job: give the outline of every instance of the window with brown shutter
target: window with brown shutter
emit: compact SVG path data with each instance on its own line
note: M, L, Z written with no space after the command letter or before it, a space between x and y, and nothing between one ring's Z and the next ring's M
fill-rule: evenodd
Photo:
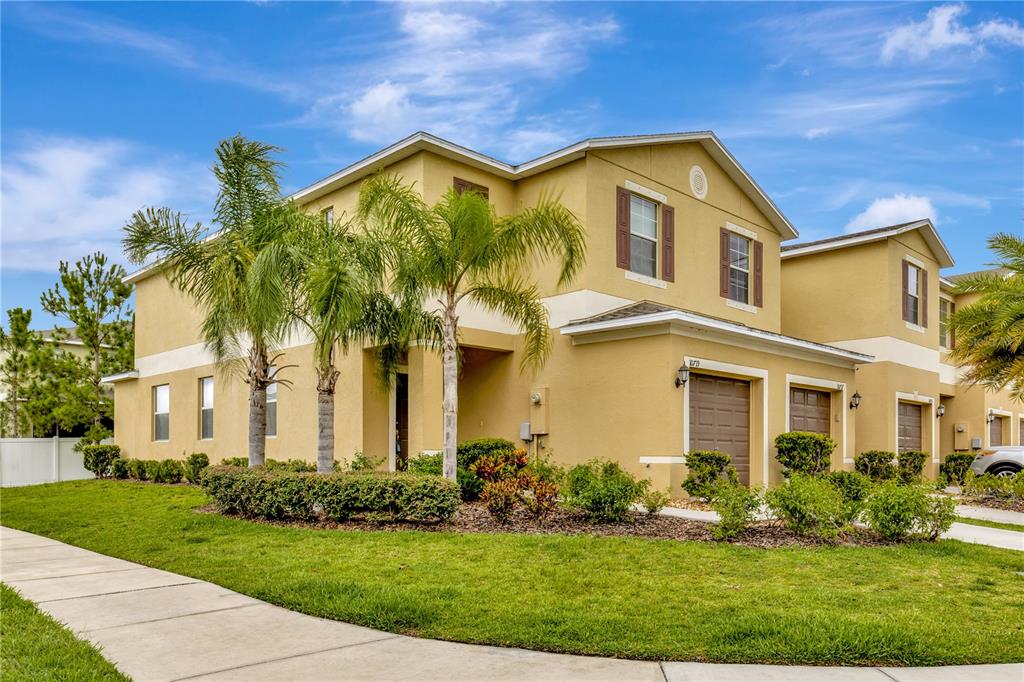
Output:
M729 294L729 231L721 227L720 232L720 296L728 298Z
M909 268L910 264L906 261L902 261L902 317L904 321L911 322L910 313L909 278Z
M661 246L662 258L662 280L669 282L674 282L674 265L675 261L674 252L674 208L667 205L662 205L662 242Z
M461 194L470 191L478 192L484 199L489 199L489 191L488 187L462 179L457 177L453 177L453 187L457 193Z
M902 263L902 308L903 318L906 322L923 327L927 327L927 271L905 260Z
M616 246L616 267L629 270L630 258L629 244L630 240L630 194L625 188L616 187L616 232L615 236Z
M763 307L763 243L758 241L753 241L753 305L759 307Z

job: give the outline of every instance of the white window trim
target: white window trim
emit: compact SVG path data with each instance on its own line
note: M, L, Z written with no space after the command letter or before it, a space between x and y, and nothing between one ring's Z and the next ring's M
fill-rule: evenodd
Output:
M926 333L927 328L921 326L905 320L905 325L907 329L920 333Z
M667 196L661 193L629 180L626 180L624 184L626 189L633 193L637 194L661 204L667 204L668 200Z
M841 393L840 427L839 431L842 435L842 460L844 464L851 464L855 461L848 456L848 447L849 437L846 414L848 409L847 390L847 383L813 377L786 373L785 425L785 432L791 431L791 386L816 388L825 390L833 394ZM830 408L830 423L832 417Z
M655 248L655 274L653 277L627 269L626 272L642 277L649 281L643 282L648 284L657 280L657 275L660 267L664 268L661 258L660 252L662 235L659 217L659 204L655 202L654 210L655 214L654 227L655 225L655 236L653 239L645 235L633 231L632 214L631 211L629 225L630 251L632 255L632 240L634 237L645 240L654 244ZM650 201L651 197L641 195L639 192L633 192L640 198Z
M627 269L625 272L625 279L646 285L662 289L667 288L667 282L640 273L636 273Z
M387 450L388 454L388 471L392 472L396 471L397 461L397 436L395 432L395 427L397 416L397 403L396 382L392 382L389 391L387 440L388 444ZM408 374L408 365L401 365L396 368L395 374ZM424 450L422 454L434 454L441 451L430 451Z
M746 303L744 303L728 298L726 298L726 306L733 308L749 313L755 314L758 312L757 307Z
M684 356L682 361L684 366L700 373L723 374L750 380L761 379L761 400L763 411L761 418L761 431L763 444L762 463L762 486L767 486L769 477L768 410L767 387L769 372L765 369L706 359ZM688 452L690 445L689 402L691 379L683 386L683 453ZM753 450L750 457L753 465ZM751 384L751 394L755 388Z
M214 383L212 375L205 377L200 377L199 383L200 387L199 406L199 434L200 436L199 440L204 442L213 441L214 437L206 438L202 436L202 421L204 409L214 410L214 407L206 408L203 405L203 401L204 397L203 392L203 382L207 379Z
M759 240L757 232L748 229L730 222L725 222L724 228L727 230L755 241Z
M927 269L924 263L918 259L906 253L902 259L908 262L922 270Z
M895 428L893 434L894 438L892 451L898 454L899 405L901 401L930 406L926 416L922 413L922 426L926 418L930 420L931 440L931 448L932 464L940 463L937 442L938 429L935 423L935 412L936 399L929 396L922 396L916 392L912 393L895 391L894 422Z
M734 307L743 310L743 305L752 308L747 312L756 312L750 304L750 300L752 296L753 278L752 260L753 260L753 239L739 232L734 232L739 236L747 240L748 251L747 256L748 265L746 269L741 268L733 265L731 255L732 250L730 241L729 248L729 281L731 287L731 273L733 269L747 274L747 301L737 301L726 296L727 306L730 302L740 305Z
M639 459L639 463L644 464L685 464L685 456L641 456Z
M169 419L170 411L170 384L167 383L153 385L151 391L152 398L151 429L152 438L151 442L164 443L170 441ZM168 416L168 431L167 438L160 439L156 438L156 415L165 414ZM168 406L166 412L157 412L156 406L157 400L156 396L157 390L162 387L167 387L168 399Z
M1012 424L1013 412L999 408L990 408L985 411L986 420L985 423L985 447L987 448L992 447L991 440L991 425L987 421L987 416L990 412L997 416L1009 418ZM1011 425L1010 445L1013 445L1013 438L1012 427Z
M943 343L941 328L943 324L942 319L942 302L945 301L952 306L956 304L952 299L946 296L940 296L939 303L938 323L937 327L939 331L939 346L941 350L948 351L952 349L949 346ZM949 317L952 313L951 309L947 314L947 318L945 323L946 327L946 339L947 343L950 336L949 321Z

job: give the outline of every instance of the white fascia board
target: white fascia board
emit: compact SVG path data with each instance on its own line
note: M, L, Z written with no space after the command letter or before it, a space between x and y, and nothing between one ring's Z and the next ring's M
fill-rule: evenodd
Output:
M111 375L105 376L101 378L101 383L108 384L118 383L125 381L134 380L139 378L139 374L138 370L132 370L132 371Z
M912 231L925 228L924 237L937 257L940 267L944 268L954 266L954 261L948 249L930 220L922 220L911 224L876 233L866 234L853 234L846 238L789 249L782 252L780 257L784 260L790 258L831 250L880 241Z
M873 356L792 337L778 335L682 311L665 311L621 319L568 325L560 329L562 334L572 336L614 330L677 322L757 340L772 345L784 348L801 350L820 355L853 363L868 363L874 360Z

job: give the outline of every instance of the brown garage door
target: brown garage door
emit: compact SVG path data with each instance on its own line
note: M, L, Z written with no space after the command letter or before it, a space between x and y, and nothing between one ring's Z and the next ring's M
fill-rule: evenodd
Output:
M689 446L691 450L717 450L729 454L742 484L749 484L750 454L749 443L750 395L749 382L727 378L704 375L691 375L689 394L690 441Z
M922 415L921 404L900 402L898 408L898 451L913 450L920 450L922 439Z
M792 387L790 398L790 429L794 431L810 432L831 435L831 423L830 396L828 392Z
M1002 437L1003 429L1003 417L995 417L990 424L990 446L1003 446L1003 441Z

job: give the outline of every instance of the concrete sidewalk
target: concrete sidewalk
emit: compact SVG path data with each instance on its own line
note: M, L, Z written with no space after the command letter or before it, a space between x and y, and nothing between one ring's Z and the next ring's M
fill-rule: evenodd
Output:
M565 655L412 638L295 613L208 583L102 555L28 533L0 527L0 578L79 635L100 647L106 657L137 682L153 680L437 680L447 682L463 680L638 680L650 682L781 680L796 682L827 679L837 682L976 682L1022 682L1024 665L961 666L941 668L837 668L731 665L672 662L660 663Z
M1024 551L1024 532L975 525L955 522L947 532L942 535L942 539L950 539L975 544L982 544L1005 549ZM717 512L673 507L666 507L659 513L663 515L705 522L717 522L719 518ZM973 516L969 518L987 518L983 516ZM769 518L763 513L758 518ZM984 510L988 512L999 510Z

